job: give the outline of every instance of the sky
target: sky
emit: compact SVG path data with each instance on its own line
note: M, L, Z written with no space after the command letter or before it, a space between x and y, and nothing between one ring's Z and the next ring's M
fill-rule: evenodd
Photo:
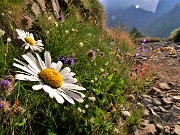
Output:
M108 7L115 8L113 9L118 8L120 8L118 7L124 8L128 7L132 5L136 6L136 8L142 8L148 11L156 12L155 11L155 10L159 0L99 0L103 5L105 9Z

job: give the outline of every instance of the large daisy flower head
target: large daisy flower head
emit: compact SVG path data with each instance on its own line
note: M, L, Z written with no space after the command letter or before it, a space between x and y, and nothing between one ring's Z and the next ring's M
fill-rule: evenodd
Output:
M33 34L22 30L20 29L16 29L16 31L18 35L18 39L22 39L20 40L24 41L23 47L24 46L26 50L30 48L32 51L36 51L36 50L40 52L43 52L41 51L45 48L42 47L45 45L43 45L41 40L35 41Z
M27 64L17 59L14 60L19 63L13 63L14 66L24 71L16 71L20 74L18 74L14 77L19 80L30 81L37 81L40 83L37 85L35 85L31 88L34 90L38 90L42 89L46 92L48 93L51 98L56 98L57 102L62 104L64 103L64 99L68 101L69 103L74 104L75 104L74 100L78 101L79 103L83 102L83 97L85 97L84 93L79 92L86 89L82 87L75 84L77 81L77 79L73 77L76 74L70 71L72 70L68 67L65 67L65 68L61 70L62 66L63 65L61 61L56 62L58 63L51 62L51 56L50 54L47 50L44 54L44 62L36 52L36 57L35 57L30 53L21 56L26 60Z

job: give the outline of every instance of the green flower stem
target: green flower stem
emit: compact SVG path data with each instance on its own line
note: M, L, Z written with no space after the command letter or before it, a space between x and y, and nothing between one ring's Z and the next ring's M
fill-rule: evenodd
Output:
M34 101L27 109L22 115L18 118L7 128L0 134L3 135L8 132L11 127L13 126L25 116L29 110L35 106L38 101L40 101L43 96L43 94L35 100Z

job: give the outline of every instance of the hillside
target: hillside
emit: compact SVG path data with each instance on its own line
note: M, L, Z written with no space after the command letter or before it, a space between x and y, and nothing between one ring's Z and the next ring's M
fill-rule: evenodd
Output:
M129 27L135 27L141 29L145 28L147 26L154 20L155 16L153 13L154 12L143 10L145 9L137 8L134 6L130 6L132 7L129 7L124 10L119 8L119 9L114 11L112 10L108 11L107 13L108 19L109 17L108 22L108 26L116 26L124 24L128 26Z
M159 0L158 4L156 8L155 14L158 16L160 16L166 13L167 13L174 8L177 3L180 2L180 0L170 0L172 1L166 0Z
M144 32L145 34L146 35L154 37L168 37L173 30L179 27L180 27L180 20L179 16L180 12L180 3L176 5L172 10L165 14L161 16L155 20L148 26Z

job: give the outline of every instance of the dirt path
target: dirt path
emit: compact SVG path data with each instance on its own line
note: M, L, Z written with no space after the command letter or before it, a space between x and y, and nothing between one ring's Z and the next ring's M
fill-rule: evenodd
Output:
M145 52L141 53L138 59L142 62L150 62L153 67L158 67L158 70L156 72L157 76L156 78L156 82L152 88L152 90L141 98L140 102L144 108L144 113L141 125L133 134L136 135L145 135L150 134L154 135L165 134L180 135L180 43L178 43L156 42L158 43L144 43L146 44L142 46L145 50Z

